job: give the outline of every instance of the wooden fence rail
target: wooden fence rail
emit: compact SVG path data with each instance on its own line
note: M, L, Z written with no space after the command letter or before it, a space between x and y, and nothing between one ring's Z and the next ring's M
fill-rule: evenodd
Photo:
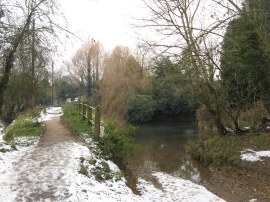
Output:
M99 105L95 107L95 108L91 106L84 103L76 102L73 103L73 104L76 109L83 117L89 124L94 125L94 139L98 140L100 136L100 132L101 118L101 108ZM93 111L94 113L94 119L93 116Z

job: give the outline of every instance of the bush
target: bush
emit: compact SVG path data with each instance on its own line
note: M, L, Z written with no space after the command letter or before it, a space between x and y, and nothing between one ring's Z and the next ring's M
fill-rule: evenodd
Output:
M238 164L240 159L240 153L243 149L243 145L241 143L241 137L239 136L234 135L222 137L223 136L217 136L217 135L212 137L205 141L195 141L191 143L187 146L187 150L190 155L195 159L201 162L206 166L208 166L211 164L218 166L224 165L228 166L237 167Z
M156 104L154 100L150 97L152 96L136 94L138 95L133 96L127 100L127 111L128 121L133 122L146 122L151 120L154 114L156 108Z
M105 159L109 159L116 163L120 168L125 169L126 163L127 158L131 156L137 147L130 135L129 135L133 129L132 127L127 126L123 126L118 123L114 122L109 122L105 127L105 135L101 137L98 143L98 147L101 149L101 153L102 155Z
M240 114L239 121L240 126L250 126L254 128L257 126L261 125L261 119L264 117L269 117L269 114L265 106L261 101L256 101L258 102L253 103L253 105L249 108L245 110L242 110Z
M134 129L133 127L122 124L116 122L106 121L105 128L105 135L100 137L97 145L100 151L97 151L97 153L102 155L106 159L112 160L115 163L121 168L125 168L126 160L133 152L136 147L133 140L129 135ZM88 124L86 120L83 120L83 117L71 106L66 106L64 109L64 114L61 118L68 126L73 133L83 139L86 137L82 134L85 134L93 135L93 131L92 127ZM104 163L102 167L108 168ZM90 163L94 163L94 161Z

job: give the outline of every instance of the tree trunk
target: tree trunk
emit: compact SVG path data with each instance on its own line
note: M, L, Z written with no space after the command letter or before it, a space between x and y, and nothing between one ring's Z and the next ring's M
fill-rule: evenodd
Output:
M18 33L18 37L15 38L12 44L12 47L8 50L6 55L4 56L5 60L4 67L3 75L0 82L0 114L2 113L2 109L4 104L4 95L7 88L10 77L11 70L13 67L13 65L15 54L19 45L22 41L25 34L30 25L31 19L33 14L31 11L31 13L27 18L26 22L21 31L21 32Z
M218 132L220 135L224 135L228 133L228 131L223 124L220 118L220 116L216 117L216 126L218 130Z

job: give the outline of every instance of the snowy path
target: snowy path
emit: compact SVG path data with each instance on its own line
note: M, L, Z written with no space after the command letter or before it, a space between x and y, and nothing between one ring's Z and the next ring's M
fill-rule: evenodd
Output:
M0 201L47 201L62 201L70 196L68 189L69 185L69 182L66 178L66 174L75 170L70 165L74 159L78 158L84 154L89 155L87 148L74 142L75 140L68 130L60 123L59 116L55 116L53 119L46 122L46 133L41 138L38 146L33 148L7 153L5 158L10 160L7 164L0 168L1 177L0 192ZM80 152L77 155L73 152ZM80 151L81 148L85 151Z
M1 201L45 201L49 199L48 201L61 201L70 196L68 188L69 184L66 179L66 174L70 172L69 169L70 159L74 158L73 146L76 146L75 143L67 142L62 144L57 144L50 147L36 148L29 150L22 155L20 154L20 158L13 161L9 170L0 174L5 176L5 178L1 177L2 182L0 186L1 192L4 191L0 195Z
M11 202L56 202L64 201L68 202L105 201L103 202L112 201L168 201L224 201L202 187L194 183L162 173L153 173L162 186L162 190L155 187L149 182L142 179L138 179L138 189L142 195L140 196L133 194L130 188L126 186L124 178L117 181L113 179L102 182L96 181L94 176L90 175L88 177L78 173L82 157L87 161L94 158L102 162L91 154L88 148L74 139L66 128L61 123L57 115L53 119L46 122L46 134L41 138L38 146L34 147L22 148L18 151L4 153L0 153L0 201ZM119 169L112 162L107 161L111 170L117 171ZM91 171L91 165L87 167Z

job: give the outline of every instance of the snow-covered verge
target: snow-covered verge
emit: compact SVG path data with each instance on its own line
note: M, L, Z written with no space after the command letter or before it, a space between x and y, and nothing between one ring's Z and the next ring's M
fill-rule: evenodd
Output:
M24 147L28 147L30 148L35 146L38 144L39 140L40 137L32 136L20 136L14 137L10 143L8 143L3 140L3 136L5 135L4 131L4 127L0 124L0 156L1 158L1 153L9 152L13 151L17 151L23 149L27 149ZM52 108L48 108L44 111L41 111L40 116L39 115L38 119L27 119L28 122L29 120L35 122L35 121L42 122L50 120L57 116L61 116L63 112L61 107L50 107ZM12 124L16 122L14 120L14 122Z
M256 151L249 149L247 149L241 152L241 159L247 161L254 162L259 161L263 161L262 157L263 158L269 157L270 159L270 151Z

